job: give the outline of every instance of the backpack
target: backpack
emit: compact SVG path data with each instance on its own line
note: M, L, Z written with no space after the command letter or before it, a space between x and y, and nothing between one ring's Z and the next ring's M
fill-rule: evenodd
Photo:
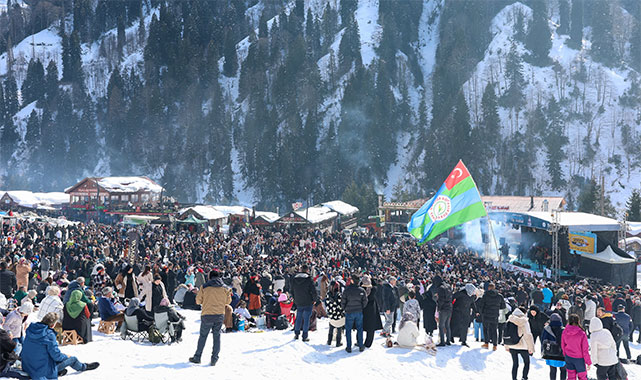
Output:
M522 337L518 335L518 327L517 325L513 323L508 321L505 326L504 335L503 333L504 344L507 345L516 345L520 342L521 338Z
M149 327L148 332L149 341L153 344L163 343L163 336L160 332L156 327L152 325L152 326Z
M289 324L286 317L283 315L279 315L274 324L274 326L276 329L277 330L284 330L288 328L289 326Z
M234 326L230 329L233 331L238 331L238 326L240 318L238 314L236 313L232 313L232 326Z
M615 341L615 342L619 342L623 336L624 332L621 326L614 319L611 327L610 330Z
M550 327L551 326L546 326L544 330L549 334L553 336L555 340L546 339L542 341L542 358L552 360L565 360L562 350L559 344L555 335Z

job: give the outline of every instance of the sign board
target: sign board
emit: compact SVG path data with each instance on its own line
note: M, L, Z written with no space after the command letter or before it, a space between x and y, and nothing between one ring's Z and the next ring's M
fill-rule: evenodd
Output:
M596 234L588 232L573 232L568 234L569 248L571 253L580 255L585 253L594 254L596 253L596 242L597 238Z

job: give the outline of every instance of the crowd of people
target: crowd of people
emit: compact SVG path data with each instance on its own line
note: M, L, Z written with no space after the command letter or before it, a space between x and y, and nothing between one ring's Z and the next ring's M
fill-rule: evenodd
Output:
M285 329L293 322L294 337L306 342L316 326L316 318L329 317L327 344L341 346L344 333L346 352L371 348L377 334L383 337L386 346L423 347L430 351L458 343L469 348L468 330L482 349L497 350L500 345L509 352L513 362L512 378L516 380L522 361L522 379L528 379L530 357L538 351L550 367L550 379L586 379L590 365L596 366L598 379L618 379L624 369L619 363L632 359L629 344L638 330L637 341L641 343L641 296L638 289L575 278L554 282L516 272L502 272L475 251L425 245L404 238L291 229L265 230L236 225L228 233L174 229L167 226L142 226L135 229L118 225L84 224L62 227L20 220L2 226L0 240L0 307L4 318L0 332L1 375L51 379L65 373L68 366L78 371L95 369L99 363L83 363L60 352L57 341L62 331L74 331L84 345L91 343L94 320L115 323L124 339L131 331L155 333L156 315L164 313L172 328L171 341L180 342L185 318L174 307L202 310L200 334L196 351L189 361L200 364L208 334L213 334L212 366L219 360L221 332L253 327ZM425 331L426 341L421 341L420 328ZM136 327L125 322L135 317ZM621 346L626 356L619 361Z

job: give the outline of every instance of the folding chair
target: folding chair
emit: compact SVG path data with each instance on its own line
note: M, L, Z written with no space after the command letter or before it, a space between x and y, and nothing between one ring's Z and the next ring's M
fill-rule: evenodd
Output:
M171 343L175 336L175 330L174 323L170 322L167 311L160 313L154 313L154 323L159 332L163 335L163 343Z
M146 339L148 340L148 331L138 331L138 320L136 316L130 316L124 315L124 321L123 326L121 329L121 334L124 341L128 338L132 340L138 340L138 342L142 342Z

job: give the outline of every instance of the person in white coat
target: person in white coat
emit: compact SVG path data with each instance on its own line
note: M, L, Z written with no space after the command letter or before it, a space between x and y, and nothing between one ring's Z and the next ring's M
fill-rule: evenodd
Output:
M506 350L511 354L513 364L512 369L512 379L517 380L519 361L518 357L521 356L524 363L522 379L527 380L530 366L530 357L534 352L534 341L529 324L528 317L524 314L528 311L523 308L516 308L508 318L507 323L512 323L516 325L518 329L518 336L521 337L517 344L509 345L505 345Z
M60 293L60 287L53 285L55 286L48 286L46 290L47 295L40 304L37 317L37 321L41 321L44 316L51 312L55 312L58 316L58 322L62 323L63 313L63 303L59 295Z
M601 320L594 316L590 321L590 330L591 334L590 339L590 354L592 361L596 366L597 370L597 380L613 380L617 379L616 370L616 366L619 362L616 349L616 344L609 330L603 328Z
M397 342L400 347L411 348L416 347L419 334L417 320L412 312L406 311L403 315L403 317L401 321L397 338Z
M592 318L596 317L596 313L597 305L591 295L589 295L585 298L584 305L585 303L584 321L584 325L583 326L587 329L590 323Z
M137 280L140 287L139 292L139 296L141 301L145 300L145 307L148 312L152 312L152 290L153 274L151 270L151 266L147 265L142 273L138 276Z

